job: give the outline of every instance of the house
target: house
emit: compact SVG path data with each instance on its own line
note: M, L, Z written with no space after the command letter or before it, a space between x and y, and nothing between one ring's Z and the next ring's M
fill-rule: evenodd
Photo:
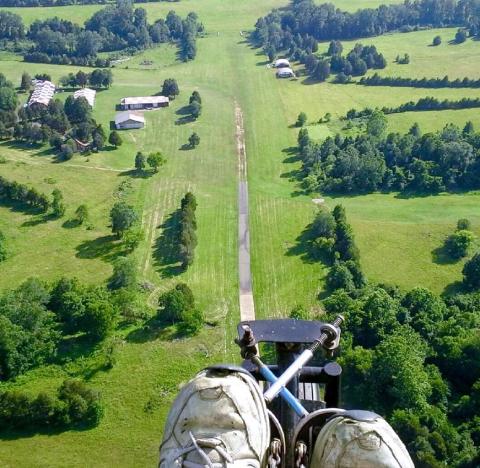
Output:
M290 68L290 64L288 60L286 59L277 59L274 63L274 67L277 68Z
M74 92L73 97L76 99L81 97L85 98L91 107L93 108L95 103L96 91L92 89L88 88L83 88Z
M128 97L121 99L121 103L120 106L122 110L152 109L156 108L165 107L169 106L169 98L165 96L149 96L145 97Z
M115 127L118 129L137 129L145 127L145 118L141 115L137 113L128 111L118 112L115 117Z
M28 106L35 104L41 104L47 106L51 100L55 92L55 86L52 82L45 80L32 80L32 84L34 85L34 89L32 93L28 102Z
M276 73L277 78L288 78L296 76L291 68L280 68Z

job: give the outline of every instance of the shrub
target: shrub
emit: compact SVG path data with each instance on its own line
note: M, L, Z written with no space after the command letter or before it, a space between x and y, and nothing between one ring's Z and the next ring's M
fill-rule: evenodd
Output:
M198 333L201 329L204 323L205 319L203 312L198 309L189 309L182 312L181 317L181 322L179 326L179 330L183 333L187 335L194 335Z
M454 233L447 238L445 242L445 247L447 251L452 258L458 259L467 256L469 250L475 238L472 232L467 230L459 230Z

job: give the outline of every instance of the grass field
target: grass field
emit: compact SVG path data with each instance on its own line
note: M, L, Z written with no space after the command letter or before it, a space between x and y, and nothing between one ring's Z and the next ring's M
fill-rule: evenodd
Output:
M321 291L325 267L306 258L300 235L314 217L315 206L292 179L299 165L291 155L298 131L290 127L301 110L307 112L311 124L329 111L333 116L331 124L310 126L319 138L342 129L337 118L353 107L393 105L428 95L453 99L480 95L480 90L428 90L401 88L369 88L356 85L313 84L276 80L263 55L249 46L239 32L251 29L258 17L285 3L279 0L226 2L222 0L183 0L176 4L162 3L143 4L151 21L174 9L182 15L197 10L209 34L198 42L197 60L186 64L175 61L175 48L168 46L151 49L114 69L114 87L98 94L94 117L107 128L120 97L158 92L165 78L175 77L182 91L170 108L148 113L145 130L123 132L124 146L86 158L77 154L69 163L56 164L43 148L23 149L4 143L0 149L7 162L0 165L0 175L30 183L47 193L59 186L69 207L63 220L46 220L6 207L0 207L0 229L6 234L13 255L0 268L0 287L11 287L32 274L47 279L70 273L92 283L104 281L111 273L110 261L120 248L109 238L108 215L116 189L123 180L131 180L132 188L128 198L142 214L145 240L136 252L140 276L156 285L151 299L178 280L189 282L208 318L220 320L217 328L207 328L194 340L172 340L165 336L152 337L130 330L122 330L117 364L110 372L96 371L89 383L102 391L107 413L98 428L87 431L69 431L59 434L13 434L0 442L0 460L4 466L154 466L166 412L178 384L208 362L234 359L231 342L238 317L237 282L237 173L234 132L234 99L240 103L245 117L250 197L253 282L258 316L284 316L297 302L318 309L317 295ZM404 199L381 194L325 200L329 208L340 202L345 205L361 251L363 267L371 281L387 281L407 288L419 284L440 292L461 278L461 263L448 264L434 252L461 216L470 218L480 236L479 193ZM427 47L437 31L393 35L361 41L376 43L390 63L381 73L408 76L478 76L479 43L470 41L458 47L445 44L453 30L441 30L444 43L438 48ZM162 255L165 235L162 225L178 206L186 190L193 190L198 200L199 243L195 263L187 273L173 278L167 275ZM478 110L402 114L389 117L390 128L405 131L417 120L425 131L437 130L450 121L480 123ZM55 80L78 67L25 64L10 55L1 55L0 71L18 83L22 71L51 73ZM137 151L161 150L169 160L159 174L144 179L129 175ZM31 372L14 385L33 391L53 388L68 374L68 369L53 366ZM71 7L14 9L28 22L54 14L81 22L100 6ZM203 113L197 123L175 124L193 89L198 89L204 102ZM89 205L93 230L62 227L80 203ZM202 142L196 150L180 150L193 130L199 133ZM375 1L337 1L338 6L353 9L382 3ZM413 58L409 66L391 64L391 58L406 51ZM140 64L145 58L154 61L149 67ZM150 402L154 411L145 412L145 405Z

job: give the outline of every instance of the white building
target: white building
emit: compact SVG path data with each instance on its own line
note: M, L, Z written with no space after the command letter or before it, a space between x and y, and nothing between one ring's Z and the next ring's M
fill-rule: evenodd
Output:
M286 59L277 59L274 63L274 67L277 68L290 68L290 64L288 60Z
M28 102L28 106L35 104L41 104L47 106L52 98L55 92L55 86L52 82L45 80L46 81L38 80L31 80L34 85L34 89L32 93Z
M95 103L96 91L92 89L88 88L83 88L74 92L73 97L76 99L81 97L85 98L91 107L93 108Z
M147 109L150 109L169 106L169 98L165 96L149 96L145 97L128 97L121 99L121 108L124 110Z
M145 118L141 115L137 113L128 111L124 111L122 112L118 112L115 117L115 127L118 129L139 129L145 127Z
M280 68L276 73L277 78L288 78L296 76L291 68Z

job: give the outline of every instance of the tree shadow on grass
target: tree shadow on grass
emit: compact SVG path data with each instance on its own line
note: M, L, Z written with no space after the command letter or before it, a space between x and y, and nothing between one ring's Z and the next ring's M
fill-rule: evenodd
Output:
M118 238L113 235L104 236L91 240L87 240L83 242L76 247L76 258L89 259L100 258L105 261L110 261L122 253L122 247L121 243L117 242Z
M165 278L176 276L184 271L184 269L181 264L179 244L180 224L181 210L177 209L169 215L161 226L159 226L162 230L161 234L157 239L155 244L153 256L154 260L154 266L158 269L161 276Z
M467 292L462 281L456 281L446 286L441 294L442 298L443 297L453 296L460 293L465 293Z
M49 221L57 218L56 216L50 213L51 214L44 214L36 216L32 219L29 220L22 223L22 227L33 227L42 224L46 223Z
M460 259L456 259L451 256L446 249L444 245L440 246L442 247L437 247L437 248L431 251L432 257L432 261L437 264L440 265L446 265L453 264L457 263Z
M315 237L313 231L313 224L308 224L295 241L295 244L289 247L286 253L287 256L298 256L306 264L322 263L326 265L331 265L331 258L328 252L323 251L314 244Z
M81 432L89 430L94 427L90 425L78 425L76 426L52 427L42 427L11 430L0 430L0 440L8 441L9 440L14 441L14 440L30 438L34 437L38 435L55 436L67 431L71 432L73 431L77 432Z
M170 341L180 337L176 325L174 325L170 322L156 316L145 322L143 326L132 331L126 337L126 341L140 344L155 340Z

